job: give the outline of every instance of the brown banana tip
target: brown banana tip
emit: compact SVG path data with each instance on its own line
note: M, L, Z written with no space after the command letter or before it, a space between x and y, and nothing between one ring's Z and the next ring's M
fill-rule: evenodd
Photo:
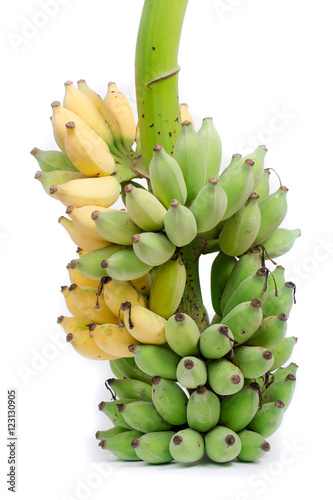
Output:
M51 104L51 107L54 108L60 106L60 102L55 100L55 102L54 100Z
M64 218L64 216L60 216L58 219L58 223L62 223L61 222Z
M276 401L275 401L274 405L278 408L284 408L285 406L284 402L280 401L282 400L278 400Z
M255 162L253 160L249 159L248 159L244 162L249 166L253 166Z
M181 125L183 126L187 126L192 125L192 122L188 120L186 120L182 122Z
M232 435L228 435L225 437L225 441L228 446L232 446L235 444L235 440L236 441L234 436Z
M30 154L34 155L38 152L38 148L36 147L34 147L30 152Z
M291 363L294 367L299 368L299 367L296 363L292 362L294 363Z
M294 340L296 344L298 342L298 338L294 336L292 337Z
M99 446L103 449L105 449L106 444L106 440L104 438L99 444Z
M215 177L213 177L209 179L209 183L212 185L214 185L218 184L219 180Z
M132 191L134 188L133 184L128 184L124 187L124 191L127 193L133 192Z
M288 374L286 377L286 380L296 381L296 377L292 374Z
M279 188L283 191L288 192L289 190L286 186L282 186Z
M88 325L88 328L90 332L94 331L94 330L96 327L97 326L96 323L92 323Z
M273 355L272 352L268 351L270 350L265 350L262 355L264 359L268 360L272 359Z
M178 200L176 199L172 199L170 202L170 207L176 207L180 204Z
M98 440L99 438L100 430L99 432L98 430L95 434L95 436Z
M154 376L151 381L152 383L152 385L156 385L161 381L161 377L157 376Z
M265 441L261 444L260 448L264 451L266 452L270 451L270 446L268 442L266 441Z
M107 380L106 383L107 384L110 386L114 385L114 383L116 379L115 378L111 378Z
M177 322L181 322L185 320L185 315L181 313L176 313L175 316L175 321Z
M269 169L264 169L264 172L268 174L269 175L271 175L271 173Z
M72 85L73 83L73 81L68 80L63 84L66 86Z
M194 365L194 364L193 360L189 359L186 359L184 362L184 367L189 370L193 369Z
M254 199L259 199L259 195L257 193L253 192L252 192L249 197L251 200Z
M132 344L128 346L128 350L132 353L135 352L135 351L137 347L137 345L133 344Z
M67 342L71 342L73 338L73 334L72 333L68 333L66 336L66 340Z
M96 220L99 217L100 213L98 210L96 210L91 213L91 218L92 220Z
M77 84L81 83L85 83L87 82L83 79L81 79L77 81Z
M69 287L67 285L65 286L61 286L61 291L62 293Z
M104 270L105 269L108 267L108 261L109 260L105 259L101 262L101 266Z
M136 235L133 235L131 239L132 239L132 241L134 244L139 242L140 240L140 235L138 234L134 234Z
M126 408L126 404L124 403L120 404L115 405L117 406L120 413L124 412Z
M251 303L250 305L253 307L259 308L261 307L261 303L259 299L254 299Z
M64 315L63 317L62 315L57 318L57 323L59 324L63 321L64 317Z
M58 191L58 187L55 183L54 185L51 185L50 188L49 192L51 195L56 193L57 189Z
M295 284L293 282L289 281L285 283L285 286L288 288L295 288Z
M67 129L74 129L75 127L75 123L74 121L70 121L65 124L65 125Z
M103 410L105 406L105 402L104 401L102 402L98 405L99 410L102 411Z
M207 391L206 387L199 387L196 389L196 393L199 394L205 394Z
M179 445L183 442L183 438L179 435L175 435L173 438L173 443L178 446Z
M231 379L232 384L236 385L240 383L241 379L239 375L237 374L236 374L232 376Z
M224 335L227 335L229 331L229 328L226 326L224 325L218 328L218 332Z
M238 153L234 154L232 156L233 159L238 158L242 158L242 155Z
M140 444L140 440L138 439L133 439L131 443L132 448L136 449Z
M44 172L39 171L38 170L35 174L34 178L36 179L40 179L42 177L43 173Z
M287 321L288 317L285 313L281 313L278 315L278 319L281 321L285 321L283 322Z
M208 120L213 120L213 117L207 117L203 118L203 121Z
M72 259L74 260L71 260L67 266L67 269L75 269L76 265L76 259Z
M259 148L260 148L267 152L268 150L268 148L264 145L260 145Z
M77 284L73 283L74 284L71 284L68 290L71 291L75 290L77 288Z
M162 150L163 148L163 146L161 145L157 145L153 147L153 151L156 152L158 152Z
M74 206L71 205L67 207L66 210L66 214L70 214L74 209Z

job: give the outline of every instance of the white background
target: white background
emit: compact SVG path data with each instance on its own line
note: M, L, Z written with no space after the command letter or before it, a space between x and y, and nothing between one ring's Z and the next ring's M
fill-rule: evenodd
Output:
M42 0L6 2L2 18L1 138L1 211L0 234L1 268L1 398L0 483L6 499L13 495L6 491L7 449L6 395L9 388L17 389L18 442L17 499L56 500L123 498L182 498L200 499L210 494L221 500L247 500L301 497L306 494L322 498L329 487L332 440L331 424L332 282L333 254L332 200L332 87L331 54L333 38L331 26L332 9L330 0L221 0L189 0L179 55L181 102L188 102L197 127L205 116L212 116L223 141L223 165L227 164L232 153L245 151L251 142L268 145L267 165L276 169L289 189L289 211L283 227L301 227L302 235L291 252L278 261L287 268L287 277L297 283L297 303L290 318L288 335L300 338L292 359L300 365L295 398L279 431L270 439L271 451L262 461L252 464L234 463L222 466L216 464L151 466L140 463L122 463L98 447L94 436L95 430L108 428L108 420L97 408L99 402L108 397L103 381L110 376L108 362L92 362L79 357L64 341L64 334L56 322L56 317L67 312L59 286L70 283L64 266L75 257L75 247L57 221L66 208L47 196L34 178L38 165L28 152L35 146L45 149L55 148L49 120L51 101L63 98L65 80L85 78L90 86L104 96L108 82L114 80L134 105L134 49L143 0L52 1L56 6L54 13L45 14ZM203 287L209 311L209 265L211 257L202 262Z

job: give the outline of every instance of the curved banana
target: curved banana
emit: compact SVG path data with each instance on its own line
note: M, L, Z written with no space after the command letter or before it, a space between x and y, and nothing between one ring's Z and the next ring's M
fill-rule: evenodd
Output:
M102 292L98 296L98 290L92 287L81 287L73 283L69 288L69 292L73 294L75 305L81 313L80 316L85 316L91 318L92 321L100 324L109 323L114 324L118 324L118 318L108 309ZM97 298L98 300L98 307L97 304Z
M124 313L121 307L122 303L129 302L134 306L140 306L146 308L148 308L147 302L145 298L136 291L129 283L110 278L105 281L103 289L105 302L108 307L117 318L119 316L120 320L124 321Z
M89 237L92 238L103 241L108 241L99 234L96 229L96 226L91 216L92 213L97 210L100 212L104 212L110 210L104 207L90 205L78 208L71 205L66 208L66 213L71 219L73 223L77 230Z
M76 168L72 163L66 154L61 151L44 151L39 148L34 147L29 153L38 161L40 167L43 172L62 171L68 171L79 172Z
M59 316L57 319L57 323L63 328L66 334L71 333L78 333L82 331L84 331L88 329L89 324L91 324L91 319L88 318L84 316L77 317L73 317Z
M220 137L217 131L214 126L213 122L213 118L209 117L208 118L204 118L201 127L198 131L198 135L201 137L203 144L205 153L206 161L206 182L213 177L218 177L220 169L222 157L222 146Z
M131 218L139 227L145 231L161 231L164 227L164 218L166 213L166 209L158 199L151 193L143 189L138 188L131 184L127 184L124 189L126 194L125 203L128 213Z
M107 324L97 325L93 323L89 326L89 330L91 333L97 346L103 351L114 356L121 357L133 357L134 355L129 351L128 346L136 342L136 341L127 331L125 327L114 324Z
M115 203L119 197L120 193L120 186L117 180L112 176L106 176L108 177L95 178L75 179L60 185L56 184L51 186L50 191L51 196L55 194L66 207L72 205L78 208L89 205L97 205L107 208Z
M58 221L67 232L74 243L85 250L89 252L109 245L109 242L95 239L88 236L78 231L73 222L62 215L58 220Z
M105 104L115 118L119 126L123 145L128 150L130 150L134 142L136 135L136 125L130 104L128 100L118 89L114 82L110 82L108 85L108 90L105 98L104 99Z
M45 172L37 171L35 175L35 179L37 179L42 185L45 192L50 196L55 199L60 200L56 194L52 196L50 193L50 187L55 184L62 184L75 179L82 179L85 177L82 173L73 171L55 170L56 171Z
M132 306L130 302L125 302L122 306L122 311L123 309L125 327L130 334L141 343L159 345L166 343L165 328L166 320L161 316L143 307L137 306Z
M61 288L61 292L63 295L65 299L66 303L66 305L70 313L75 317L82 317L82 313L81 312L77 307L74 301L74 297L69 290L69 286L62 286Z
M72 267L71 263L69 263L66 267L68 271L70 279L71 284L75 283L80 286L88 286L96 288L98 288L99 284L99 280L96 280L88 278L82 274L79 270Z
M214 177L210 177L208 182L199 192L190 207L190 211L194 214L197 224L197 233L203 233L209 231L215 227L221 220L226 210L228 203L227 195L220 185L218 179Z
M183 263L180 259L175 260L170 260L159 266L155 275L149 298L149 309L166 319L173 315L177 309L181 301L184 292L186 281L186 269Z
M106 360L117 359L117 357L110 354L106 353L99 348L96 344L94 340L93 336L89 330L79 332L75 333L68 333L66 337L66 341L70 343L73 347L77 353L86 358L94 360Z
M141 261L149 265L156 266L160 266L172 257L176 249L175 245L171 243L164 233L147 232L133 235L132 239L134 252Z

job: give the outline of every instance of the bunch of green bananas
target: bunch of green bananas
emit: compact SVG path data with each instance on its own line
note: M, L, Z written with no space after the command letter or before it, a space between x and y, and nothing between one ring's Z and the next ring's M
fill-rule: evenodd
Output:
M153 463L198 461L205 454L216 462L257 460L270 449L266 440L279 426L294 392L297 364L282 367L289 359L297 339L286 336L287 320L295 298L295 285L285 280L284 268L278 265L272 273L266 266L266 257L271 261L290 250L301 231L279 228L287 213L287 188L281 184L278 190L269 194L269 170L264 168L265 146L260 146L246 158L236 153L220 175L222 150L221 141L210 117L205 119L197 133L186 104L180 106L181 130L171 155L160 145L155 145L147 175L140 172L140 134L128 100L111 82L104 100L81 79L77 87L66 81L64 102L53 101L52 123L55 140L61 151L45 151L35 148L31 151L42 169L35 176L48 194L65 205L68 217L60 216L59 221L77 246L79 256L67 265L71 284L61 288L71 316L59 316L58 321L67 334L67 340L80 355L93 360L109 360L114 377L106 382L115 401L101 403L100 408L115 425L109 430L96 433L101 445L123 460L142 460ZM215 316L210 322L201 299L198 265L200 254L218 252L211 269L211 295ZM118 200L123 202L124 208L111 208Z

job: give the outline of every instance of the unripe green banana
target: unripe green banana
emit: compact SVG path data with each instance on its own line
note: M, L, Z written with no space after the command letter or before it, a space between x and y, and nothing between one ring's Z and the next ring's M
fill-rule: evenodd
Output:
M224 358L221 359L210 361L208 365L208 381L210 386L215 393L224 396L234 394L241 390L244 384L244 377L240 369L235 365L231 362Z
M220 407L220 413L219 424L227 427L236 432L237 432L245 428L254 417L257 412L259 404L259 386L255 383L250 383L249 385L245 385L240 391L235 394L229 396L223 397Z
M144 433L162 431L171 429L172 425L165 421L157 411L154 406L153 403L144 401L136 401L127 404L122 403L118 405L118 409L127 424L139 431Z
M127 432L128 430L127 428L119 427L113 427L109 429L104 431L97 431L95 435L96 439L102 440L105 439L109 439L115 436L124 432Z
M234 349L234 356L232 359L233 363L239 367L243 374L245 378L255 379L263 375L270 370L273 365L274 359L272 352L271 352L264 347L256 346L241 346Z
M284 405L284 412L287 409L292 399L293 394L295 389L296 381L296 377L290 373L284 378L278 380L269 386L264 392L262 396L262 402L265 403L274 402L278 400L283 401Z
M263 175L263 176L260 182L255 188L256 193L259 195L261 201L262 200L269 195L269 188L270 190L269 181L270 171L267 169L265 169Z
M272 375L273 378L274 376L273 383L274 383L278 381L278 380L285 379L285 377L289 374L296 376L297 370L298 370L298 366L297 364L292 362L286 367L282 367L275 371Z
M102 268L106 270L107 274L113 278L122 281L128 281L140 278L141 277L151 270L153 266L150 266L142 262L136 255L132 247L128 247L130 248L123 249L115 253L108 259L103 260L101 263Z
M234 257L227 256L223 252L219 252L212 264L211 271L211 276L210 280L211 286L211 298L213 307L216 314L220 316L221 314L221 299L222 295L231 273L237 261Z
M55 171L45 172L37 171L35 175L35 179L37 179L42 185L45 192L50 196L55 199L59 201L61 199L56 195L58 194L50 195L50 186L57 184L63 184L74 179L83 179L84 175L79 172L71 171L57 170L53 170Z
M226 354L232 349L234 342L234 337L232 331L225 325L218 324L216 325L212 325L203 331L200 337L200 351L203 356L208 359L218 359L222 357Z
M131 184L136 188L147 191L147 190L143 185L136 182L132 179L129 181L124 181L120 183L121 189L121 198L124 205L126 206L126 196L125 187L130 184Z
M213 119L214 118L208 117L203 119L202 124L199 130L198 129L198 134L202 141L204 148L206 163L206 184L209 178L214 177L218 177L221 163L222 155L222 146L220 137L217 131L214 126Z
M198 387L190 396L187 406L187 420L189 427L200 432L206 432L213 428L218 423L220 412L220 402L218 397L211 391L206 389L206 387Z
M136 364L134 357L130 358L121 358L113 360L110 360L110 367L115 376L117 376L120 378L124 378L122 377L139 380L148 384L151 385L152 377L143 372ZM113 369L120 371L120 376L115 373Z
M200 332L196 323L189 315L181 313L177 313L169 318L166 323L165 330L165 335L167 343L172 349L175 352L182 357L194 355L195 356L199 354L199 347L198 347L200 336Z
M170 453L174 459L182 463L192 463L197 461L201 459L204 455L205 451L205 447L203 438L201 434L193 429L188 428L180 431L171 438L169 448Z
M228 204L222 220L227 220L239 210L244 204L253 190L254 181L253 178L253 170L254 162L250 159L243 161L243 158L241 163L233 166L228 172L222 174L219 179L219 182L226 194L228 199Z
M260 227L254 243L255 246L266 240L273 234L285 218L287 211L287 203L286 196L289 189L282 185L277 191L267 196L258 204L261 214L261 218Z
M264 404L256 414L252 421L249 423L248 428L249 429L260 434L265 438L270 436L278 429L281 424L283 419L284 409L285 404L282 401L278 400L277 401L269 403Z
M215 227L221 220L226 210L228 201L226 194L220 185L218 179L215 177L210 177L208 182L199 192L190 207L191 212L194 214L197 224L197 233L204 233L209 231Z
M140 260L146 264L152 266L160 266L172 257L176 249L175 245L172 244L164 233L148 232L132 235L133 248L135 253Z
M158 145L153 148L153 156L149 166L149 175L153 193L167 209L169 206L171 199L178 199L181 204L185 204L187 196L187 192L185 180L181 168L175 159L167 153L161 145Z
M216 426L216 427L205 434L205 445L206 453L209 458L215 462L219 463L223 463L228 462L232 460L238 456L241 450L241 441L237 434L229 428L220 426Z
M259 328L249 340L247 340L246 345L253 346L263 346L267 349L272 351L281 343L286 333L287 329L287 321L288 317L283 313L275 316L266 317L262 322ZM274 359L274 364L276 360L275 355L273 351Z
M267 292L266 285L268 270L265 268L260 268L254 275L250 276L243 281L241 283L236 289L228 301L226 305L223 310L223 316L225 316L240 303L254 300L255 298L261 302L262 310L265 317L263 305L267 296Z
M130 352L134 354L135 361L138 367L145 373L152 376L159 376L166 379L177 380L177 368L180 358L177 354L163 347L154 345L146 345L136 346L134 345L129 347Z
M125 204L129 215L136 225L145 231L159 231L163 229L164 225L164 217L166 213L166 209L158 199L151 193L143 189L137 188L132 184L127 184L124 189L126 195Z
M177 161L182 171L185 180L187 191L187 203L191 202L197 195L206 182L206 175L207 171L206 166L206 160L204 146L201 138L195 131L190 121L183 121L180 133L176 141L173 154L173 158Z
M108 276L106 272L101 266L102 261L109 258L118 251L124 249L125 247L118 245L112 245L114 244L108 246L88 252L80 258L72 260L69 265L71 269L76 269L86 277L91 279L98 280L104 276Z
M154 277L151 290L149 297L149 309L167 319L176 311L181 301L184 292L186 281L186 269L180 258L176 260L170 260L159 266Z
M132 245L132 237L133 235L141 232L141 230L132 220L126 211L118 210L112 210L105 212L100 212L97 210L91 213L91 217L95 223L97 231L105 240L121 245Z
M118 369L116 365L111 365L110 363L110 365L113 375L119 379L123 379L124 377L124 376L120 370ZM113 360L110 360L110 362L112 361L116 361L118 359L123 359L121 358L117 358Z
M59 171L68 171L79 172L73 164L69 158L68 155L60 151L44 151L40 149L35 147L30 152L33 156L38 162L40 167L43 172Z
M138 439L142 436L142 432L135 430L124 432L109 439L104 439L100 442L100 446L104 449L111 451L114 455L122 460L129 461L136 461L140 460L140 459L131 445L133 439Z
M289 314L292 308L293 303L295 303L295 291L296 287L293 282L287 282L276 290L274 289L267 294L265 302L263 306L263 313L264 317L270 316L277 315L281 313Z
M270 446L263 436L255 432L244 429L238 435L241 441L241 451L238 456L237 459L241 461L250 462L260 459L262 456L270 450Z
M136 401L127 397L126 399L119 399L115 401L107 402L101 402L98 407L100 411L102 411L112 422L114 426L118 426L123 428L134 429L130 425L126 423L122 415L119 411L119 409L117 405L122 404L126 404Z
M177 199L170 200L170 206L166 214L164 220L165 230L169 239L175 246L180 247L185 246L191 242L197 236L197 225L196 220L192 212L188 208L183 205L181 205Z
M255 298L254 300L240 303L225 316L222 321L226 325L231 329L235 341L240 345L246 342L257 330L261 324L263 316L261 308L261 302Z
M274 358L274 362L270 370L273 371L285 364L291 356L294 348L298 340L297 337L285 337L272 351Z
M262 242L262 244L271 258L275 258L285 254L292 248L297 238L302 235L299 229L290 230L281 228L277 228L272 235Z
M267 290L269 294L273 289L275 291L282 286L283 286L286 281L285 278L285 268L282 266L278 265L273 272L269 273L267 281Z
M259 230L261 217L260 210L258 206L258 200L259 196L255 193L251 193L248 202L244 205L230 218L226 222L219 236L219 244L222 251L226 254L232 256L236 256L241 255L247 251L252 245L256 237Z
M176 372L176 377L179 383L183 386L189 389L195 389L199 386L205 385L207 381L207 371L206 364L201 359L192 356L188 356L184 357L179 361Z
M125 399L127 398L152 402L152 388L149 384L133 379L129 379L125 378L121 380L113 378L107 380L106 385L111 388L111 390L115 392L119 399Z
M186 409L188 401L188 397L178 384L170 380L159 377L153 377L152 382L153 387L152 396L153 403L160 416L172 425L182 425L186 423L187 419L187 414Z
M140 459L149 463L156 464L160 464L167 463L173 460L169 450L169 446L170 440L175 433L172 431L161 431L159 432L152 432L145 434L138 439L133 439L131 445Z
M231 170L232 168L236 168L242 163L246 160L250 160L254 162L253 172L254 184L253 188L256 188L261 181L264 173L264 159L266 154L268 150L267 150L266 146L262 145L256 148L252 153L247 155L243 157L240 155L233 155L233 160L223 172L224 173ZM237 156L239 157L238 161L236 160Z

